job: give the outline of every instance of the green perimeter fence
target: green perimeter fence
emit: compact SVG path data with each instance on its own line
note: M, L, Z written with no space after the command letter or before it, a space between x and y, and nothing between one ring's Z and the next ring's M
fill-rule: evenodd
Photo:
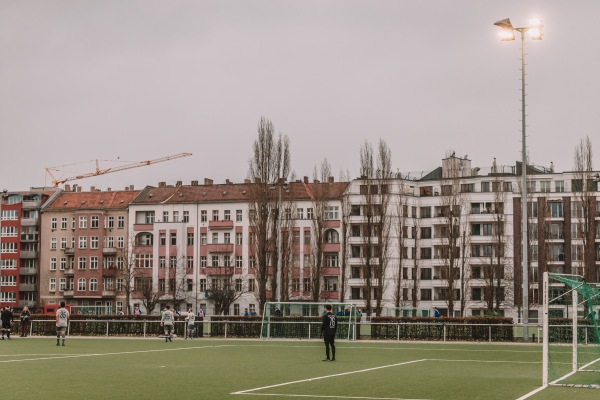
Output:
M462 318L375 317L357 323L355 340L461 341L516 342L521 341L523 326L515 323L509 318L488 317ZM68 335L77 336L155 337L163 334L163 329L160 325L160 316L127 317L75 315L69 320ZM225 338L261 338L262 317L212 316L195 322L193 336L198 337ZM270 338L290 338L315 339L319 337L321 322L320 317L295 318L289 321L285 316L270 320ZM34 315L31 322L27 327L29 336L54 336L56 332L54 316ZM529 325L529 331L532 342L541 342L542 325ZM175 324L175 335L185 337L186 322L181 317ZM22 331L21 322L15 320L12 330L13 335L20 335ZM341 324L338 334L338 338L345 339L348 327ZM586 335L587 330L583 322L580 328L583 343L590 335ZM565 342L571 340L566 337Z

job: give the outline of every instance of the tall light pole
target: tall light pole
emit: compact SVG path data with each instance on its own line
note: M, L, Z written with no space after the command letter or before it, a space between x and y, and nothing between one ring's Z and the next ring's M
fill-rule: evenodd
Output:
M518 31L521 35L522 52L521 57L521 76L522 86L521 90L522 122L522 155L521 178L521 190L522 200L521 204L522 224L521 231L522 247L522 322L524 327L523 334L523 341L528 343L529 339L528 327L529 302L528 289L529 291L528 261L528 240L527 217L527 183L526 179L527 167L526 138L526 113L525 54L525 33L530 32L533 40L542 40L542 25L540 20L530 21L530 26L514 28L508 18L496 22L494 25L501 27L501 41L510 41L515 40L515 36L514 31Z

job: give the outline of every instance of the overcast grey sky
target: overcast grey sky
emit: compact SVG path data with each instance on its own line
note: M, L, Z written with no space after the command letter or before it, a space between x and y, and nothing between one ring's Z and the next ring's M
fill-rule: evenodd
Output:
M515 26L525 26L535 15L544 21L544 40L526 42L529 159L540 166L554 162L557 171L573 169L573 150L581 137L589 136L600 154L599 125L600 61L598 20L600 1L483 1L479 0L313 1L206 1L60 0L16 1L0 0L0 187L15 190L49 184L43 168L94 160L140 161L181 152L193 152L191 157L79 181L84 186L119 189L131 183L137 187L207 178L240 182L245 178L260 116L271 119L277 130L290 137L293 169L298 177L312 175L313 167L327 157L337 178L340 170L348 170L353 178L359 174L359 149L363 142L384 139L392 150L393 168L403 172L435 169L450 148L474 161L472 166L489 167L496 156L499 164L511 165L520 158L520 40L500 43L495 21L509 17ZM64 168L64 176L93 170L93 163Z

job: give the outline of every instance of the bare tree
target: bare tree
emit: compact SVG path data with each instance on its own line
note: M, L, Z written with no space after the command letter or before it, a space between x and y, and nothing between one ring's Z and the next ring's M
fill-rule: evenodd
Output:
M236 273L236 268L231 259L224 258L221 266L210 268L210 287L207 291L208 299L212 301L216 315L228 314L232 304L239 299L242 295L248 291L246 280L241 274Z
M190 296L190 291L188 291L187 279L188 273L186 263L187 259L183 254L179 247L171 247L167 270L165 276L166 280L165 285L165 289L162 298L170 300L173 304L174 309L179 309L180 304L189 300Z
M456 288L460 275L460 269L458 268L460 256L461 226L462 219L461 214L464 200L462 193L461 181L463 174L464 164L464 160L454 156L454 151L452 155L448 155L444 161L442 177L441 198L441 208L442 232L441 236L442 244L439 254L444 263L442 270L442 278L445 284L442 295L448 306L448 313L450 316L454 315L454 309L455 301L459 299Z
M343 300L346 298L347 282L347 273L348 259L350 254L348 250L348 246L350 231L351 202L348 193L346 193L342 196L341 211L341 234L340 243L341 247L340 262L340 271L341 281L339 285L340 291L340 299ZM340 180L344 182L350 182L350 176L348 172L345 174L341 174Z
M405 181L400 177L399 183L399 187L395 211L395 216L396 220L395 229L398 240L397 241L397 247L398 267L394 274L395 283L393 296L394 298L394 304L397 309L404 307L406 299L403 293L403 289L407 288L407 282L403 281L405 277L403 267L404 260L408 258L407 237L408 239L408 197L406 193Z
M140 275L138 265L146 266L151 269L153 265L152 248L152 235L148 233L143 233L136 235L132 232L127 238L125 245L122 249L118 249L116 274L117 284L116 288L118 292L125 294L126 313L131 315L131 298L135 290L134 281L135 277Z
M584 268L583 269L583 275L587 282L596 282L600 281L599 271L596 265L595 237L596 231L596 200L595 193L598 183L598 174L594 174L592 143L588 136L585 139L581 139L575 150L574 157L574 179L572 183L572 189L575 199L572 209L575 213L572 217L577 218L578 230L578 234L583 252L582 256Z
M139 296L144 307L149 315L152 314L159 302L159 293L152 281L152 277L144 276L139 276L134 278L135 286L135 291Z
M277 282L269 267L277 264L276 242L279 214L278 196L275 190L271 190L272 185L281 184L288 178L290 171L289 139L281 134L276 139L272 122L262 116L258 126L258 137L253 146L253 153L249 167L249 177L254 180L254 184L250 185L249 196L249 204L250 210L249 219L254 239L256 267L256 276L259 307L261 310L268 299L268 289L271 288L271 297L277 290Z
M391 151L385 142L380 139L378 147L377 160L375 161L371 143L365 142L361 148L360 156L361 168L361 177L362 183L359 191L363 198L364 223L362 227L365 240L364 246L365 274L365 295L366 311L370 314L373 306L372 302L374 294L375 300L375 313L380 315L382 308L382 300L385 288L387 264L389 260L388 251L390 240L389 233L391 225L388 210L390 199L389 181L391 177Z
M420 228L421 222L417 214L417 208L413 206L412 209L412 223L411 235L413 240L412 259L412 291L411 296L413 308L417 308L419 301L420 277L420 265L419 261L420 253Z

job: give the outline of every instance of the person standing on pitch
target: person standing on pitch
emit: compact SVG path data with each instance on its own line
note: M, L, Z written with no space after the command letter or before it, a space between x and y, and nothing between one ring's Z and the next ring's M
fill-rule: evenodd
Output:
M165 342L169 341L172 342L172 335L174 324L174 315L170 308L168 304L162 314L161 320L161 324L164 328Z
M56 313L56 323L57 339L56 346L59 346L60 339L62 335L62 346L65 346L65 337L68 324L69 316L69 311L65 307L65 302L61 300L60 307Z
M326 358L322 361L335 361L335 354L336 356L335 346L334 342L337 328L337 320L335 315L331 312L332 308L328 303L324 308L325 313L323 316L323 320L321 330L321 335L323 336L326 350ZM331 359L330 356L330 346L331 348Z
M21 337L27 337L28 334L30 329L31 322L30 320L31 314L27 306L25 306L21 312L20 316L21 318Z
M188 338L192 339L193 338L193 334L195 321L195 315L193 312L192 308L190 307L188 311L188 314L186 318L185 318L187 326L187 334L186 339Z
M11 335L11 330L13 323L13 314L11 311L9 306L7 306L1 309L0 317L2 326L2 338L0 339L4 340L4 337L6 333L6 335L8 340L11 340L10 333Z

